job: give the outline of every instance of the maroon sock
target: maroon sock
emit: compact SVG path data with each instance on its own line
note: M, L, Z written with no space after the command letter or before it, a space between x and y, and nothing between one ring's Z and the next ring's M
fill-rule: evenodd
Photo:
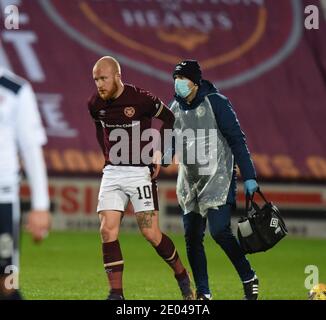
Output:
M109 283L111 288L110 293L118 294L119 295L123 295L122 283L122 279L124 264L120 247L119 240L116 241L104 243L102 245L104 267L107 274Z
M162 232L162 237L161 241L157 247L155 247L155 248L157 252L170 266L174 271L176 276L182 274L185 270L185 269L178 255L178 253L172 241L168 236L163 233Z
M187 279L189 279L189 276L185 268L180 274L175 274L175 279L176 277L177 281L181 281Z

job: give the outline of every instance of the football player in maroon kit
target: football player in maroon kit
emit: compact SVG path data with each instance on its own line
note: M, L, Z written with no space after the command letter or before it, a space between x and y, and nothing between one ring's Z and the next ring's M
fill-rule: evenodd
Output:
M97 210L100 220L100 232L102 240L102 247L104 267L107 274L110 288L108 300L124 300L122 280L124 262L118 239L121 220L129 200L133 205L138 225L143 236L150 242L157 252L169 265L173 270L184 300L195 299L188 274L171 239L160 230L159 223L157 188L155 178L160 170L160 150L150 156L150 163L144 160L144 154L146 142L140 141L139 137L147 130L151 130L153 117L162 120L164 129L173 129L174 116L162 101L148 92L131 85L122 82L120 65L117 60L109 56L105 56L97 61L93 69L93 77L98 91L91 98L88 105L90 113L95 123L97 139L104 154L105 160Z

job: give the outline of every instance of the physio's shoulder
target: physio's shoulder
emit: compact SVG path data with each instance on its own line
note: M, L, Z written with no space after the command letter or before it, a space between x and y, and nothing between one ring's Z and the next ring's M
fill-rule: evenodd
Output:
M207 97L209 101L214 112L217 113L229 112L233 110L233 108L229 99L229 98L217 92L216 93L212 93L207 95Z
M229 104L229 100L228 97L225 96L218 92L215 92L207 94L207 98L211 101L209 102L220 105L224 105Z

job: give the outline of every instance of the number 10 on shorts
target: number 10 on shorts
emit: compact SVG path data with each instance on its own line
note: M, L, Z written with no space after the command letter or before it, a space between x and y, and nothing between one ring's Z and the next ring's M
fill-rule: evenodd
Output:
M151 186L146 185L141 188L142 187L137 187L138 194L139 198L138 198L139 200L146 199L151 199L152 197L152 193L150 187Z

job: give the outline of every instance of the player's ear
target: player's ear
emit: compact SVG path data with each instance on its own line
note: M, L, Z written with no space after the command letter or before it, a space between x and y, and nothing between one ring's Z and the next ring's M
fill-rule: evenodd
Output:
M118 81L122 80L121 79L121 73L118 73L118 71L115 75L115 79Z

